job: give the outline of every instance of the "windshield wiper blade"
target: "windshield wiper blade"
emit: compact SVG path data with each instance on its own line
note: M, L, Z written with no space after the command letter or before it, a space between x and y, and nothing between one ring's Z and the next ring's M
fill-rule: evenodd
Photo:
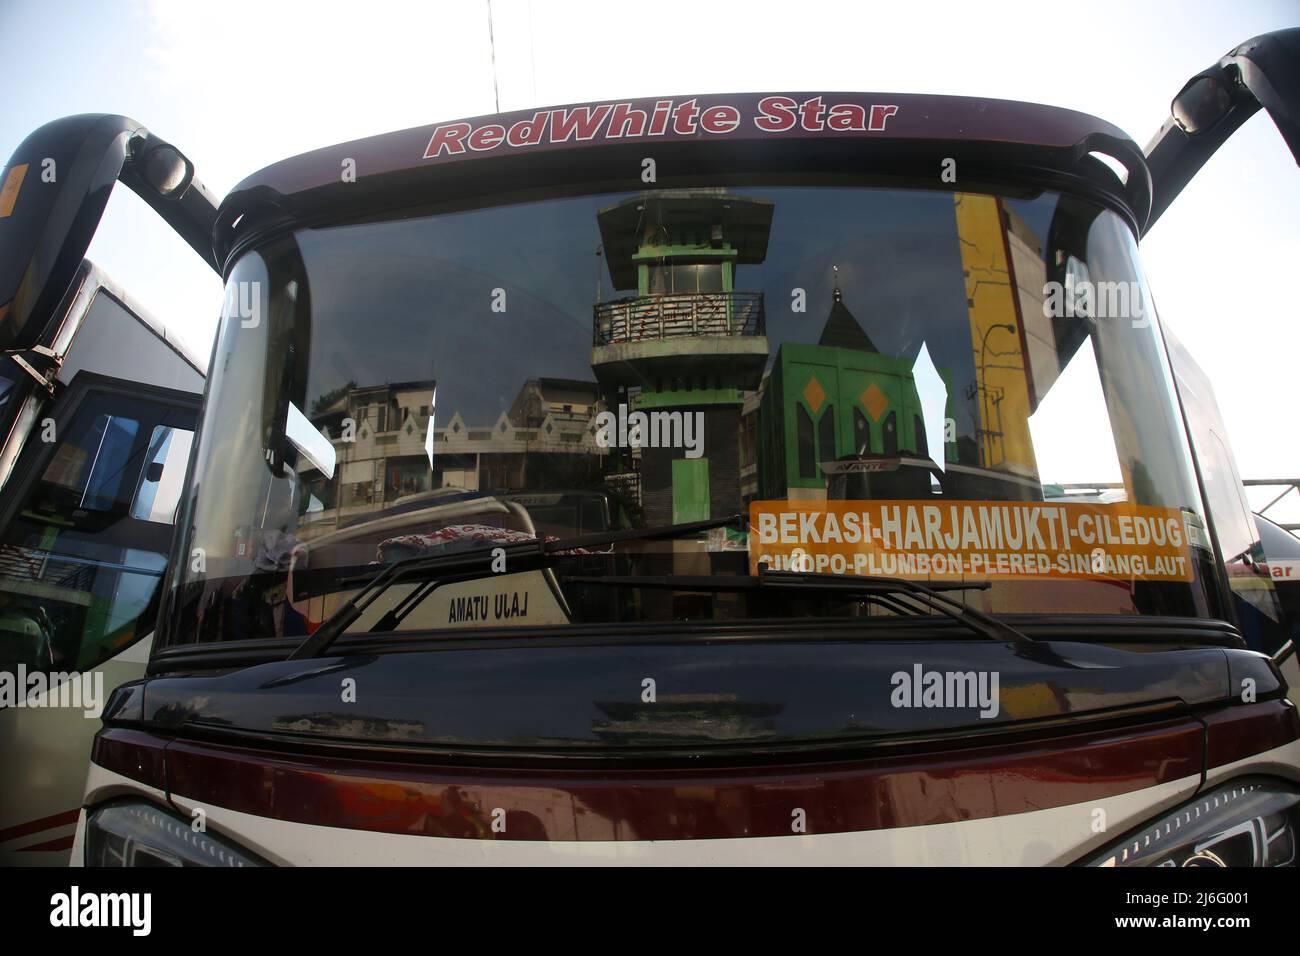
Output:
M858 590L863 592L902 593L929 605L936 610L990 639L1031 643L1032 639L1006 622L969 606L948 596L944 591L965 590L960 582L927 584L903 578L882 576L781 571L769 571L760 575L760 579L773 585L794 588ZM981 582L971 589L983 589L989 586L987 582Z
M697 532L728 526L744 527L743 515L735 514L725 517L658 527L594 533L549 542L541 539L512 543L488 543L481 547L449 554L407 557L389 564L370 578L357 594L340 606L288 655L288 661L320 656L381 594L398 581L419 577L432 584L419 590L416 603L441 584L454 581L479 579L491 575L493 560L498 550L503 551L510 573L546 567L569 552L612 545L620 542L676 538Z
M711 591L755 591L778 588L803 589L822 594L836 593L869 595L894 610L908 612L912 609L893 600L889 596L903 595L952 619L980 635L997 641L1031 642L1031 638L1005 622L951 598L944 592L988 589L989 582L935 582L926 584L902 578L884 576L784 571L765 571L757 575L671 575L649 576L565 576L564 582L589 585Z

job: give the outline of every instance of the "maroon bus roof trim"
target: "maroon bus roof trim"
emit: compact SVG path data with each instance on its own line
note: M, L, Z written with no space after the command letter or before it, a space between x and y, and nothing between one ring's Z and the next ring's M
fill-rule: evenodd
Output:
M971 141L1065 148L1098 134L1129 142L1130 138L1114 125L1072 110L1015 101L954 96L884 93L797 92L696 95L684 97L610 100L475 117L423 126L325 147L274 164L240 182L231 195L262 186L284 195L340 182L343 162L352 159L358 178L432 165L462 162L482 157L570 149L642 141L648 144L691 141L874 138L900 140Z

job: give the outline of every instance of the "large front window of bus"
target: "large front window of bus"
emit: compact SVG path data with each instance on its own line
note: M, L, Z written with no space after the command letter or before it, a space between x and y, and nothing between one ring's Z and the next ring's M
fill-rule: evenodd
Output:
M170 643L306 635L380 566L405 557L745 514L748 530L719 528L667 541L633 541L566 557L548 571L487 568L481 578L439 586L382 621L419 583L398 586L349 630L452 631L590 623L695 622L892 613L880 604L716 590L700 579L784 569L978 583L962 599L999 614L1195 615L1219 614L1199 494L1133 237L1117 214L1074 198L874 189L749 186L594 195L296 230L245 254L231 272L175 577Z

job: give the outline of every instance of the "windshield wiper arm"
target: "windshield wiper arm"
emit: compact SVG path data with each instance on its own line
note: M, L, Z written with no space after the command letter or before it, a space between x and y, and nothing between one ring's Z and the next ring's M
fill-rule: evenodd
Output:
M488 543L481 547L451 554L407 557L387 565L367 582L357 594L342 604L287 656L289 661L320 656L381 594L398 581L418 577L428 580L432 577L432 586L420 590L420 600L440 584L460 580L472 580L490 576L498 549L503 552L510 573L546 567L568 552L632 541L674 538L701 531L730 526L743 527L744 516L735 514L725 517L658 527L594 533L550 542L541 539L512 543Z
M711 591L758 591L777 588L804 589L818 593L869 594L895 610L911 610L888 596L903 595L956 621L976 633L994 640L1028 642L1032 639L1005 622L951 598L944 592L988 589L989 582L935 582L926 584L906 579L884 576L782 571L765 571L757 575L693 575L565 577L564 582L592 585Z

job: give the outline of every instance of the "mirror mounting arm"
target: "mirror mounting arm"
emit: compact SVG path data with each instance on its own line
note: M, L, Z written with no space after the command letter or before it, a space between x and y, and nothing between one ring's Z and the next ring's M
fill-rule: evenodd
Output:
M1263 108L1274 122L1296 161L1300 164L1300 27L1260 35L1235 47L1217 63L1188 80L1171 104L1171 113L1144 150L1153 185L1152 208L1145 227L1145 233L1221 145L1253 114Z

